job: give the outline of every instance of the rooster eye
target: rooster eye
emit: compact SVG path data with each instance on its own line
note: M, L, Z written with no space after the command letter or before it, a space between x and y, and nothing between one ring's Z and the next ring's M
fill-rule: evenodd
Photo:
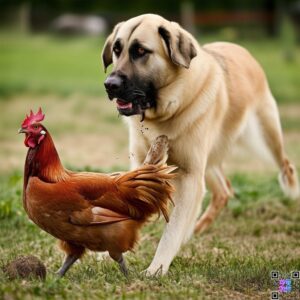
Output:
M38 129L40 127L37 125L33 125L33 127L34 129Z

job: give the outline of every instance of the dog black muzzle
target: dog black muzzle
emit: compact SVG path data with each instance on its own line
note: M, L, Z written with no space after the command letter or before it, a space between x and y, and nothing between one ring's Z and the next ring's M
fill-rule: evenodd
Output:
M145 119L144 118L144 113L146 109L152 108L156 106L155 97L155 90L152 84L140 83L136 80L130 80L124 75L113 72L105 81L104 84L107 93L110 100L116 99L117 109L121 115L129 116L139 114L141 115L141 120Z

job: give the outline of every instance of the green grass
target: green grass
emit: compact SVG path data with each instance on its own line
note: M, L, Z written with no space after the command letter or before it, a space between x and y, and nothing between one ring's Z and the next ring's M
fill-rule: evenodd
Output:
M275 178L252 177L241 174L231 177L237 195L205 235L193 237L172 263L168 276L160 278L146 278L140 272L145 269L150 262L153 255L164 225L162 221L150 223L142 230L142 238L134 252L126 255L131 275L127 281L119 271L115 263L109 259L97 261L95 255L87 255L69 271L65 278L59 280L54 273L59 267L63 258L62 253L58 250L54 239L29 221L23 210L21 203L22 177L17 173L9 177L0 177L0 224L1 228L0 245L0 267L20 255L34 254L46 264L48 274L45 282L24 280L9 281L1 270L0 273L0 298L15 299L211 299L269 299L271 290L277 290L276 282L270 280L270 272L276 269L287 276L291 271L300 269L298 245L300 234L300 209L298 203L290 201L282 196Z
M103 88L104 74L100 60L100 56L103 43L103 38L60 38L55 36L45 35L24 36L19 34L0 33L0 95L5 97L13 94L27 92L40 94L51 93L57 94L65 96L75 93L79 93L91 95L100 95L104 92Z
M100 56L103 44L104 38L87 37L73 38L60 37L49 35L30 35L26 36L14 33L0 32L0 95L3 99L10 95L19 94L24 92L29 93L43 94L47 93L65 96L75 93L80 93L86 95L104 95L103 83L105 76L102 67ZM246 47L254 55L264 68L268 77L272 91L279 102L288 102L299 101L300 89L300 47L295 47L295 60L291 62L286 62L283 55L284 47L280 41L268 39L247 40L236 38L231 38L225 35L218 36L202 35L198 40L203 43L219 40L225 40L238 43Z

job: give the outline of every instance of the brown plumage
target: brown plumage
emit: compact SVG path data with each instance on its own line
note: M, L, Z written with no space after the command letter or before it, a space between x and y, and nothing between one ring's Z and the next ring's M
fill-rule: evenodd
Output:
M170 181L175 175L171 172L176 168L165 165L168 147L167 137L163 136L157 138L148 154L144 165L133 171L114 174L106 174L86 172L74 172L64 169L61 163L50 134L40 122L39 118L33 118L34 122L24 120L20 131L26 134L25 145L29 147L25 164L23 204L29 218L41 228L60 240L60 246L67 255L65 262L59 272L62 277L73 263L84 254L86 248L95 251L108 251L111 257L118 262L122 271L127 274L125 263L122 253L132 249L138 238L138 232L140 228L152 214L161 212L168 222L168 203L171 199L173 188ZM161 153L157 154L157 148L161 148Z

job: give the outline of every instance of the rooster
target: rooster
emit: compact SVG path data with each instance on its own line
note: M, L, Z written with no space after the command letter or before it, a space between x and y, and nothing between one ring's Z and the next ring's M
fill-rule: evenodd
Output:
M175 175L173 171L177 168L165 164L167 158L168 140L166 136L161 136L157 138L148 153L144 165L135 170L121 173L109 174L86 172L73 172L65 169L62 164L49 132L41 123L45 116L40 108L36 115L32 111L24 120L18 133L25 133L25 146L29 148L25 162L23 196L23 206L30 219L42 229L59 240L60 247L66 254L65 260L58 272L58 276L64 276L68 270L78 259L82 257L86 249L94 251L108 251L110 257L118 263L121 270L126 276L128 272L122 253L132 249L138 238L138 231L151 215L161 212L168 222L168 206L173 191L173 187L170 181Z

